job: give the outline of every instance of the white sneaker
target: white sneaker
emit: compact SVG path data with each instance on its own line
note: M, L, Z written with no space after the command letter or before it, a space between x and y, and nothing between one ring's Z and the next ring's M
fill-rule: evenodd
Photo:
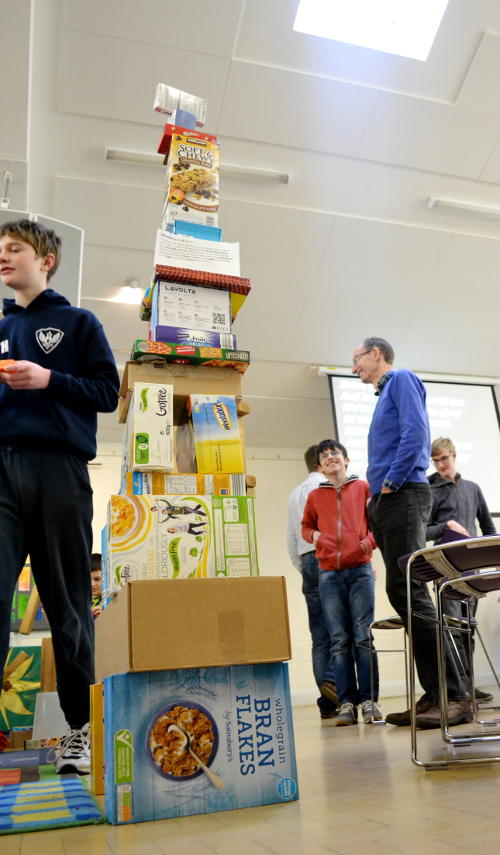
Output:
M357 724L358 715L356 706L355 706L350 702L344 702L338 710L336 719L335 726L348 726Z
M90 727L88 723L80 729L72 729L64 736L63 736L58 744L54 746L56 771L59 773L72 773L76 772L81 775L90 774Z
M383 721L383 716L381 710L377 703L370 700L367 700L361 703L361 707L363 718L364 723L367 724L373 723L375 721Z

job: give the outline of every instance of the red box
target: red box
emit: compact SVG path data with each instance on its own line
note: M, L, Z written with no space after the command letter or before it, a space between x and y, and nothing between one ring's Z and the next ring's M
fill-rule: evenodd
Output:
M192 139L210 142L216 142L218 136L184 128L180 126L174 125L167 123L164 127L163 135L158 148L158 153L168 155L172 137L175 134L189 135Z

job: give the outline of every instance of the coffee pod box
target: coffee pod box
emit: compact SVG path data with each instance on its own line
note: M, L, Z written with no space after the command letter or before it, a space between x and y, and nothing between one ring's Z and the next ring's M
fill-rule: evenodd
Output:
M168 579L247 576L258 575L257 546L253 498L245 496L152 495L114 495L109 498L107 532L108 536L107 555L108 583L112 591L117 591L129 581L144 579Z
M114 824L157 820L297 800L298 787L287 663L274 663L112 675L104 679L105 802L108 819ZM192 750L208 769L205 773L187 749L188 741Z
M170 472L175 469L173 435L174 430L173 419L173 387L167 384L145 383L136 382L133 386L132 396L128 412L124 440L124 454L125 466L127 470L143 472L154 471Z

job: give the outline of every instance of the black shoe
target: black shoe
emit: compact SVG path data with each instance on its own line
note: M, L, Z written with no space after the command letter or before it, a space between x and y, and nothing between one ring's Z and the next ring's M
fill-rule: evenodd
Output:
M320 711L320 716L322 720L332 719L336 717L336 709L335 711L327 712Z
M489 703L493 701L493 696L491 693L485 692L477 688L476 688L474 693L475 701L478 703Z
M339 703L336 687L335 683L328 681L324 681L318 686L322 696L327 698L337 707Z

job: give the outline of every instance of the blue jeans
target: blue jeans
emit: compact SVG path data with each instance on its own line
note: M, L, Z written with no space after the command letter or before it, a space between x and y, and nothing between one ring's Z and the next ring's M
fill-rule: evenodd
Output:
M326 621L332 640L333 664L336 676L337 691L340 703L350 702L356 705L371 698L370 676L369 627L374 618L374 577L371 564L367 563L355 567L329 571L320 570L319 583L320 597ZM374 651L374 699L378 700L379 681L377 656Z
M319 595L319 568L314 550L310 551L300 557L302 578L302 591L306 600L310 632L312 641L312 662L314 677L318 686L324 681L335 682L331 651L331 641ZM335 708L332 702L327 698L321 696L317 701L320 711L325 713L334 712Z

